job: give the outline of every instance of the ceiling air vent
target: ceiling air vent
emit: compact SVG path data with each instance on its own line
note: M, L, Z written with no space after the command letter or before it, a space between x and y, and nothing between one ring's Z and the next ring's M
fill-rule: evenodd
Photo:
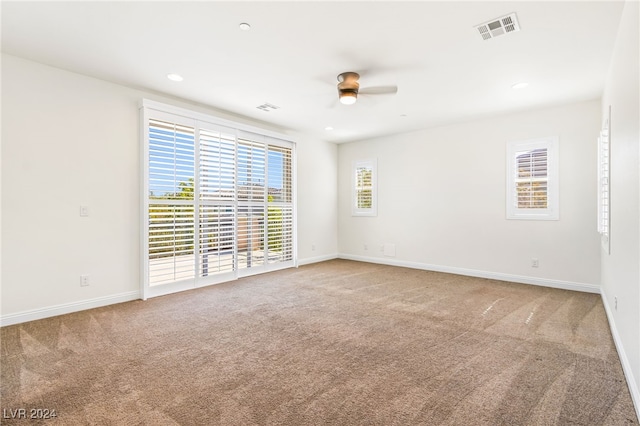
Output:
M267 112L279 109L280 107L277 106L269 103L265 103L263 104L256 107L256 108L261 110Z
M512 13L479 25L475 27L483 39L486 40L504 35L513 32L519 31L520 27L517 18L516 13Z

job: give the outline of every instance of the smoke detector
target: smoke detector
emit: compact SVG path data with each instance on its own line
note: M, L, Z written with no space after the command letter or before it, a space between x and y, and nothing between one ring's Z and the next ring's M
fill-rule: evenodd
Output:
M475 27L479 32L480 36L485 40L486 40L521 30L517 18L516 13L511 13L511 14L500 17L476 26Z

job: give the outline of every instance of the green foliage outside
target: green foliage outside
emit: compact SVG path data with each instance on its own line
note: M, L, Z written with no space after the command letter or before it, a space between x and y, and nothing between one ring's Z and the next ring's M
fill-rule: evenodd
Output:
M175 193L168 193L161 196L150 194L149 222L155 229L150 229L149 254L151 258L170 257L178 255L192 255L194 251L194 210L193 206L153 204L153 200L194 200L194 179L190 177L188 181L179 183L179 191ZM267 206L267 226L268 250L282 252L284 248L283 240L284 236L283 211L281 207ZM201 241L209 247L220 247L219 235ZM218 221L218 215L211 215L211 221ZM268 201L273 202L273 196L269 195ZM260 247L264 251L264 242Z
M268 218L267 224L268 246L269 250L278 252L282 252L283 248L283 213L281 207L268 206L267 218ZM273 196L268 194L268 201L273 203Z
M163 230L150 230L149 252L150 258L169 257L177 255L186 255L193 254L194 244L194 231L193 227L194 213L194 206L170 206L155 204L151 201L149 208L149 216L150 224ZM190 178L187 182L180 182L179 186L180 190L175 193L168 193L162 196L150 195L151 200L192 200L194 192L194 179Z

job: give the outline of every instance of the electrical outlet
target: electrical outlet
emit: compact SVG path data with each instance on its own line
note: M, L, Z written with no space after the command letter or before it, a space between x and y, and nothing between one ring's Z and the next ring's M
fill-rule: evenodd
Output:
M81 275L80 278L80 286L89 286L89 275Z
M540 267L539 266L539 260L536 258L532 258L531 261L531 267L536 268Z
M614 296L614 310L618 311L617 310L617 306L618 306L617 300L617 296Z
M314 251L316 250L316 248L315 244L312 244L311 246L311 250Z
M367 251L368 249L368 244L364 244L364 250Z

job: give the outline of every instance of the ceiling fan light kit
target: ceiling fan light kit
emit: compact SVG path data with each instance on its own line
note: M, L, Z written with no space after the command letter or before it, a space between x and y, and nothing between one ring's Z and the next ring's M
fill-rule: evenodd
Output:
M357 91L344 91L340 93L340 102L345 105L351 105L355 103L356 103L357 97Z

